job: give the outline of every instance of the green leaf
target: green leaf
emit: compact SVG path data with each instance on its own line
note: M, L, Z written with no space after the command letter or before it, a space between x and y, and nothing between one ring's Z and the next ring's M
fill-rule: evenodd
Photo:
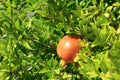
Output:
M29 45L31 44L25 41L23 43L26 48L30 50L32 50L32 47Z
M111 5L116 6L118 6L116 7L120 6L120 3L118 2L116 2Z
M42 74L50 71L46 69L43 69L39 71L39 73L43 73Z
M93 72L87 72L87 75L91 78L97 77L98 76L97 72L96 74L94 70Z
M111 12L111 11L113 7L114 6L109 6L106 8L106 12Z

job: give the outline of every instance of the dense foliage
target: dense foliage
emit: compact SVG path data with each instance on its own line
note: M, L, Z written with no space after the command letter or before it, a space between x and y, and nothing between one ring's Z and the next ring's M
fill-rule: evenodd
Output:
M53 80L77 80L75 79L82 80L120 80L120 44L120 4L119 0L0 0L0 80L42 80L48 80L46 79ZM59 40L66 34L73 34L83 36L86 43L86 48L81 50L79 55L75 58L75 62L76 62L81 66L77 66L74 64L69 64L66 68L62 68L59 64L60 60L56 53L56 47Z

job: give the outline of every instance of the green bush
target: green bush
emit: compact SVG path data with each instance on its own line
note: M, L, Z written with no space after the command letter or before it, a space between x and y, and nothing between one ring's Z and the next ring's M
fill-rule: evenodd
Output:
M120 44L120 4L119 0L62 0L5 0L1 0L0 3L0 80L27 80L25 79L34 80L72 80L119 80L120 78ZM76 62L81 66L77 66L74 64L69 64L66 68L62 68L59 64L60 60L56 53L56 48L57 44L62 37L68 34L73 34L82 36L86 42L86 48L81 50L79 55L75 58L75 62Z

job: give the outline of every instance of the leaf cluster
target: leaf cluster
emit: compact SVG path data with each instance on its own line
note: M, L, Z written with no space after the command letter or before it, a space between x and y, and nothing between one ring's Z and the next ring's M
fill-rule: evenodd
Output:
M119 80L120 68L119 63L120 65L120 44L119 46L120 40L120 0L0 0L0 71L0 80L27 80L25 79L34 80L47 80L45 79L52 80L74 80L78 79L85 80ZM60 59L56 53L56 47L58 42L63 36L69 34L79 35L82 36L86 42L86 48L82 49L79 55L74 59L78 66L76 68L76 64L70 64L64 69L59 66Z

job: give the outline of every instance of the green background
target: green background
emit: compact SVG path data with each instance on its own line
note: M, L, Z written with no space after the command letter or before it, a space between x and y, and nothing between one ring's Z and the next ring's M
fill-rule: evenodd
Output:
M0 0L0 80L119 80L120 78L120 21L120 0ZM56 47L60 39L64 36L70 34L79 35L83 37L86 42L86 48L81 50L79 55L75 58L75 62L77 62L80 66L76 67L76 64L70 64L65 68L60 67L60 59L57 55L56 51Z

